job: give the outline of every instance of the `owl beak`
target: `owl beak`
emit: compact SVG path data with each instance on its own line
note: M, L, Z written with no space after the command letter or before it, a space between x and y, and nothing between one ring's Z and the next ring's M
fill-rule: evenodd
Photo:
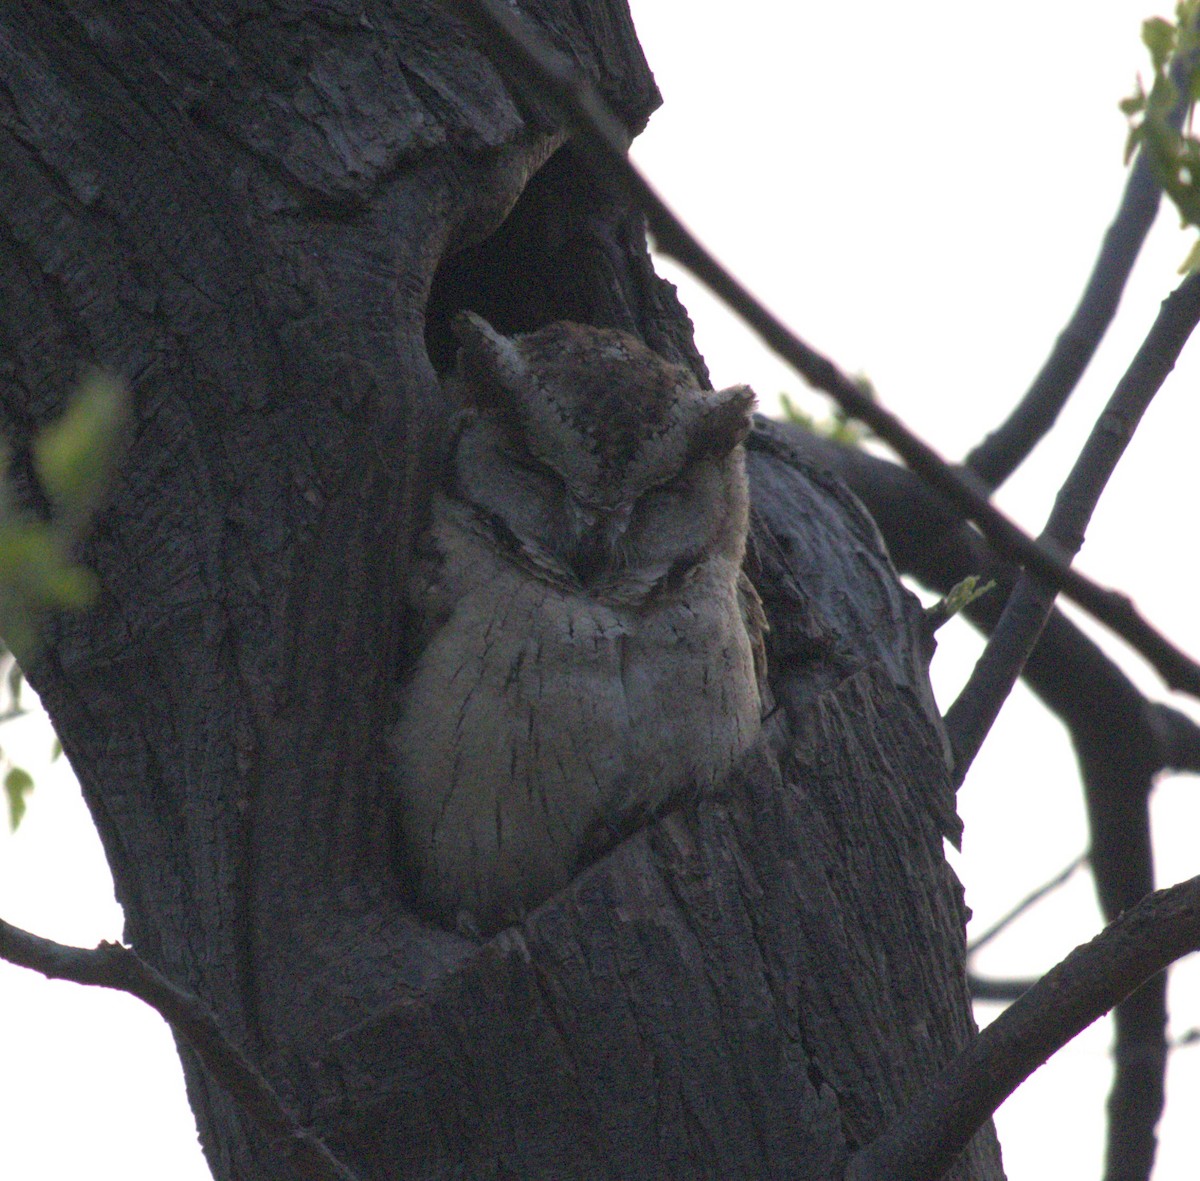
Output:
M585 584L592 583L611 566L619 550L619 544L628 527L632 506L618 506L614 508L598 508L581 504L572 500L571 505L574 540L571 565L580 581Z

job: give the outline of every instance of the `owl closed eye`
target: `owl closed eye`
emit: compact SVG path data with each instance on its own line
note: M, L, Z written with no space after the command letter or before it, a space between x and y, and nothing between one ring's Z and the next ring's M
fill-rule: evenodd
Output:
M455 327L464 345L455 386L469 409L457 448L453 484L455 494L494 518L520 552L543 568L604 594L621 595L656 586L668 573L724 547L739 556L744 537L745 479L733 454L748 430L753 396L744 386L718 392L700 390L688 371L667 363L622 333L556 323L516 342L497 334L479 318L466 316Z

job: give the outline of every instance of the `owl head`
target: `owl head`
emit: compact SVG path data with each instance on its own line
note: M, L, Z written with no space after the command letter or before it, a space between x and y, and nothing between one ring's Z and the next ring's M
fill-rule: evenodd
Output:
M716 392L701 389L688 369L668 363L625 332L561 322L509 339L476 315L464 312L453 325L461 347L451 384L467 408L455 452L452 494L478 509L499 541L536 568L597 593L626 597L664 587L710 556L721 555L740 563L746 534L747 494L741 445L749 429L754 394L744 385Z

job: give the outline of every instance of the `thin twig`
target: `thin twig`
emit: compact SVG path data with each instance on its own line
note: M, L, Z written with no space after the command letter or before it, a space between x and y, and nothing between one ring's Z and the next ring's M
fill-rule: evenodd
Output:
M1145 981L1200 946L1200 877L1151 895L1120 917L1089 943L1078 948L1014 1002L907 1107L879 1137L851 1159L844 1181L935 1181L946 1173L973 1135L1008 1096L1049 1057Z
M985 977L969 971L967 975L968 990L972 1001L994 1002L1007 1004L1013 1002L1037 983L1037 978L999 978Z
M1006 420L966 457L965 463L990 488L995 489L1009 477L1050 430L1092 358L1116 312L1127 281L1160 205L1161 193L1145 151L1139 150L1128 178L1116 216L1106 232L1099 253L1079 303L1036 378ZM1174 62L1171 73L1181 95L1169 117L1170 124L1179 130L1192 103L1186 81L1195 65L1191 56Z
M209 1076L225 1088L238 1105L240 1114L250 1121L303 1181L358 1181L357 1174L341 1163L315 1134L302 1127L261 1073L227 1036L214 1015L195 996L177 987L128 948L106 941L93 950L67 946L34 935L0 920L0 958L56 979L111 988L134 995L155 1009L198 1056Z
M1059 493L1040 541L1068 557L1073 557L1082 545L1085 529L1102 492L1126 448L1144 412L1171 370L1200 317L1200 274L1190 275L1163 303L1157 318L1098 420ZM1054 604L1055 587L1026 567L966 686L946 713L946 723L955 755L955 782L960 784L1032 651Z
M1085 851L1053 877L1033 891L977 937L969 941L966 948L968 957L977 952L997 937L1017 919L1048 894L1059 888L1079 869L1088 862L1089 855Z
M794 367L811 385L828 393L848 415L864 423L959 513L976 523L1000 554L1027 567L1052 584L1140 652L1170 687L1200 697L1200 666L1142 618L1128 597L1100 586L1070 568L1054 552L1038 544L989 502L974 477L952 466L826 358L799 339L724 268L684 227L631 163L626 154L628 133L572 64L499 0L445 0L446 5L482 32L481 47L519 90L532 79L537 96L558 103L567 120L578 128L579 140L599 181L619 189L644 212L659 251L676 259L746 321L772 350Z

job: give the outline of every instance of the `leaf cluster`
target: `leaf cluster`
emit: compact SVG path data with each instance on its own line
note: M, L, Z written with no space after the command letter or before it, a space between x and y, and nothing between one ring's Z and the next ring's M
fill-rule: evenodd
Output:
M15 831L24 815L26 806L25 797L33 786L32 776L25 770L13 762L4 749L0 746L0 768L4 769L3 788L7 803L10 830ZM21 699L24 678L20 666L12 655L0 645L0 667L7 665L4 680L8 695L8 704L0 714L0 722L6 722L27 712Z
M93 573L73 559L72 552L109 488L127 416L127 395L124 385L113 377L97 373L83 382L60 417L37 436L32 449L33 466L40 486L53 509L49 519L36 518L16 505L8 478L10 455L0 448L0 664L9 663L6 677L11 705L0 715L0 723L25 712L21 704L22 673L19 661L29 659L36 649L39 623L48 610L81 610L92 601L98 588ZM15 830L25 813L25 797L33 786L33 778L0 748L0 761L10 829Z
M1192 110L1200 95L1200 0L1179 0L1174 23L1162 17L1149 18L1142 25L1142 39L1150 54L1154 74L1148 92L1139 74L1135 92L1118 104L1130 123L1125 154L1127 163L1139 146L1146 155L1155 179L1180 212L1183 225L1200 226L1200 139L1193 133ZM1180 269L1181 273L1200 268L1200 243L1198 239ZM1187 104L1187 116L1181 130L1175 126L1170 115L1181 99Z
M779 398L782 421L798 425L815 434L847 447L859 447L873 435L870 429L848 414L840 406L836 406L828 416L819 418L801 409L786 392L780 391ZM867 377L859 375L855 380L864 394L873 400L876 392Z
M8 477L9 456L0 451L0 638L19 660L33 653L39 620L47 610L85 608L97 593L93 574L73 560L71 553L109 485L125 420L126 395L124 385L108 375L96 374L85 381L71 399L63 415L40 433L33 445L34 468L39 482L54 510L49 520L37 519L14 504Z

